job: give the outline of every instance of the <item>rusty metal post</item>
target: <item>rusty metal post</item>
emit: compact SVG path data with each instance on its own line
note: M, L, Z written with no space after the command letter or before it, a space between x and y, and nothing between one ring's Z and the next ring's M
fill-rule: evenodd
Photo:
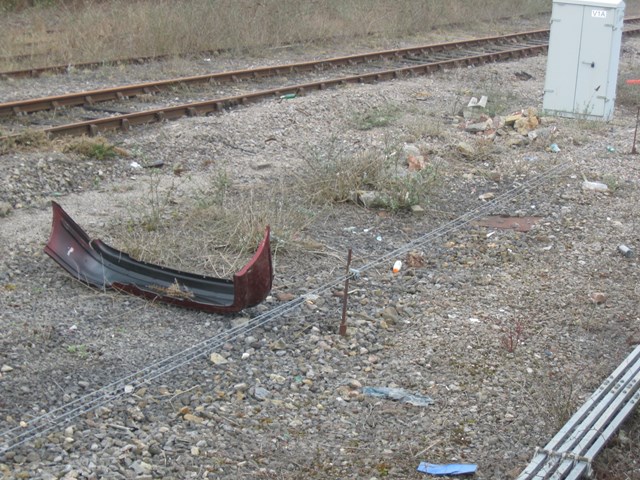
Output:
M636 119L636 123L634 133L633 145L632 147L631 154L637 154L636 143L638 127L638 125L640 118L640 106L638 106L638 109Z
M342 336L346 336L347 328L346 321L346 317L348 298L348 293L350 274L350 267L352 256L352 248L349 248L347 261L345 282L343 296L343 301L342 316L341 323L339 329L339 334Z

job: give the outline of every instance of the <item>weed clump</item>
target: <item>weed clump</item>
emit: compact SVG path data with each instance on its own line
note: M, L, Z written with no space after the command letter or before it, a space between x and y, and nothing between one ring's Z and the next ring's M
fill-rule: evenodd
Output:
M307 156L296 181L300 185L298 189L306 194L312 203L324 203L329 202L338 203L353 202L367 207L388 209L393 211L404 210L427 202L430 191L434 186L437 175L436 169L430 166L417 171L409 171L400 158L399 149L388 146L382 151L367 151L353 154L349 154L339 147L335 141L331 141L327 146L312 148Z
M62 151L65 153L75 153L88 158L92 158L100 161L114 158L119 156L124 157L128 156L128 152L111 144L103 137L80 137L78 138L74 138L63 143Z

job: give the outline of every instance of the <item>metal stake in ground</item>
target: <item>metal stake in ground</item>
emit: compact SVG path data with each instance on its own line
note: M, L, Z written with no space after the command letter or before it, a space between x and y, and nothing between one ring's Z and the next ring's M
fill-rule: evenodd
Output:
M346 317L348 298L348 293L350 274L350 267L352 256L352 248L349 248L347 262L345 283L343 295L343 301L342 316L341 323L339 329L339 334L342 336L346 336L347 328L346 321Z
M638 125L640 117L640 107L639 105L637 112L636 123L634 133L633 145L632 147L631 154L636 154L638 153L636 149L636 142L638 127Z

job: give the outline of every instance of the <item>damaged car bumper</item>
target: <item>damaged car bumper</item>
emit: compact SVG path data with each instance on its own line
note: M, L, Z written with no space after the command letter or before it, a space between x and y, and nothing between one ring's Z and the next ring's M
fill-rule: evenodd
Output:
M44 251L73 276L84 283L102 289L116 289L155 301L159 301L183 307L217 313L233 313L258 304L265 299L271 290L273 275L268 226L256 252L248 263L229 280L188 273L136 260L127 254L113 248L98 239L91 239L62 208L58 203L52 201L53 213L52 231Z

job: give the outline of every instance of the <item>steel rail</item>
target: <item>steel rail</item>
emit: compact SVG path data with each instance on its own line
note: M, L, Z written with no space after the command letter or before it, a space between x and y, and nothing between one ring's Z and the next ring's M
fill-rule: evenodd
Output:
M509 34L503 36L495 36L411 47L337 57L315 61L302 62L293 64L287 64L271 67L243 70L231 74L249 75L244 78L252 78L252 72L262 73L271 69L283 69L287 70L292 67L300 69L299 71L308 71L323 65L334 65L359 63L373 59L378 60L382 58L391 58L405 55L420 54L427 50L443 51L460 48L466 48L476 45L481 45L494 41L510 41L535 36L548 36L549 29L542 29ZM75 65L61 65L16 71L0 72L0 77L13 77L28 76L29 72L40 74L50 71L59 72L68 71L73 68L86 68L92 65L104 65L112 62L104 62L102 63L87 63ZM184 83L202 81L207 81L209 77L220 75L224 78L225 72L219 74L211 74L181 79L169 80L178 83ZM167 55L156 57L141 57L138 62L143 63L153 60L162 60L170 57ZM126 62L135 63L134 61L120 60L112 63L117 64ZM148 82L153 85L156 82Z
M22 425L0 432L0 455L41 436L53 430L58 430L64 425L71 421L127 394L179 368L211 353L239 336L250 332L278 318L302 305L311 296L326 293L336 285L343 283L350 274L346 273L305 294L253 318L246 323L229 329L115 381L97 390L34 418ZM549 179L561 174L571 165L569 160L551 167L529 181L518 185L488 202L400 247L360 267L358 271L363 272L380 265L388 265L390 260L419 247L430 247L435 240L460 229L474 220L486 215L528 193L533 189L547 183Z
M423 75L447 68L454 68L463 65L475 65L540 54L548 48L548 43L544 42L508 50L487 52L471 56L452 58L404 67L301 84L285 86L277 88L210 100L125 114L45 128L41 131L51 137L66 135L95 135L103 131L119 129L128 131L132 126L177 119L186 116L194 116L213 113L239 105L256 102L266 98L288 94L302 95L307 92L350 83L370 83L398 78L408 75ZM412 47L405 49L383 51L311 62L215 74L227 76L234 81L291 72L297 68L311 70L321 69L321 65L350 65L367 61L393 54L393 58L408 57L408 52L422 51L429 47ZM69 105L81 98L84 103L109 100L113 94L117 98L126 98L120 89L116 88L103 91L84 92L70 95ZM30 108L47 108L47 105L63 106L52 98L65 102L61 97L49 97L44 99L32 99ZM0 112L19 112L21 107L14 101L7 104L0 104ZM536 36L548 31L540 30L509 35L505 38L515 41L527 34ZM462 42L452 42L434 46L439 48L447 46L482 42L484 38ZM143 92L151 93L152 83L133 86ZM20 133L0 138L0 142L20 138ZM627 33L639 33L640 28L632 29ZM492 39L505 37L486 37ZM202 77L186 77L192 79Z
M279 88L257 91L229 97L222 97L211 100L125 114L46 128L41 130L51 138L67 135L86 135L93 136L104 131L119 129L126 132L133 126L177 119L186 116L195 116L218 112L237 106L257 102L267 98L277 98L287 94L303 95L311 91L323 90L332 87L356 83L371 83L407 77L413 75L424 75L448 68L473 65L535 55L547 49L547 45L536 45L506 51L489 53L475 56L458 58L405 67L317 81L308 83L284 86ZM17 139L21 136L17 134L0 138L0 142L13 138Z
M535 30L526 32L468 40L364 53L311 61L230 71L135 84L48 97L0 103L0 117L72 106L91 105L96 103L123 99L140 95L155 93L172 87L209 82L230 83L276 76L284 74L313 72L323 69L355 65L368 62L404 58L416 55L426 55L486 46L497 43L506 44L519 41L539 39L546 40L549 30Z

